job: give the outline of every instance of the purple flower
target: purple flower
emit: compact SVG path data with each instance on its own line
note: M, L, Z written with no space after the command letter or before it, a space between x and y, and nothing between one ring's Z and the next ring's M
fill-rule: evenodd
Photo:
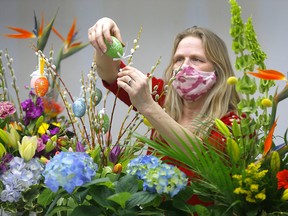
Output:
M12 114L16 112L16 110L14 106L11 102L7 101L3 101L1 102L0 103L0 119L5 119L7 116Z
M120 145L115 145L112 149L109 154L109 159L112 163L116 163L118 159L118 157L121 151Z
M7 166L8 164L13 158L12 154L8 153L7 153L1 158L0 165L0 176L5 172L8 170L8 166Z
M54 128L50 129L49 129L51 137L52 136L56 134L59 133L60 129L60 128L55 126Z
M45 144L43 143L43 139L39 138L38 137L37 151L38 152L40 152L45 149Z
M85 152L85 149L81 142L79 142L81 141L77 142L76 147L76 152Z
M26 116L24 118L24 124L27 125L31 122L30 121L35 119L39 117L43 114L44 108L42 99L39 97L37 97L35 105L34 102L33 103L32 99L28 99L22 102L21 104L22 110L26 112Z
M50 136L46 134L43 134L41 137L42 140L45 145L50 138Z

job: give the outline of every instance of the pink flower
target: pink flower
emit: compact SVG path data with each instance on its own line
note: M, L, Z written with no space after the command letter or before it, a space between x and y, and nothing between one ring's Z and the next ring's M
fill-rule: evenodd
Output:
M7 116L12 114L16 112L16 110L14 106L11 102L7 101L4 101L0 102L0 117L1 119L5 119Z

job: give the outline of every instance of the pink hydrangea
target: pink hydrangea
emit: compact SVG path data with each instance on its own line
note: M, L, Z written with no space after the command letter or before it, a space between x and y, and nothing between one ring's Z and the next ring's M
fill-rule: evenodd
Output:
M5 119L7 116L12 114L16 112L16 109L12 103L8 101L3 101L1 102L0 103L0 117L1 119Z

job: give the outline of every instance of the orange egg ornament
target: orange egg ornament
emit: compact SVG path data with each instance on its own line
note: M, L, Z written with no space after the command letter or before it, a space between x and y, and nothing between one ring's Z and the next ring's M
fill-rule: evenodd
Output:
M37 96L41 97L45 96L45 95L47 92L49 87L49 83L48 79L44 76L42 76L37 79L36 78L35 85L35 92Z

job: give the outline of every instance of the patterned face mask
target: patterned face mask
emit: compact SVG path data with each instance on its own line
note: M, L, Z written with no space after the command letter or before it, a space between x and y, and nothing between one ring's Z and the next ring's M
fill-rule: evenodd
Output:
M185 66L182 70L177 73L175 79L172 83L174 87L180 96L184 99L192 101L195 101L212 88L216 81L216 76L215 71L211 72L207 72L199 71L190 66Z

